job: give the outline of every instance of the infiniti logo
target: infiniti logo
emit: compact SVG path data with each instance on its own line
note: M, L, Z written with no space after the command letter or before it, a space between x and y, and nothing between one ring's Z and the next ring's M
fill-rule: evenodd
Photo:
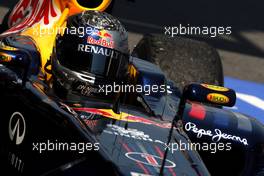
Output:
M11 117L9 121L9 136L11 140L11 141L15 141L16 145L18 145L22 143L24 139L26 129L26 125L25 120L22 114L18 112L14 112Z

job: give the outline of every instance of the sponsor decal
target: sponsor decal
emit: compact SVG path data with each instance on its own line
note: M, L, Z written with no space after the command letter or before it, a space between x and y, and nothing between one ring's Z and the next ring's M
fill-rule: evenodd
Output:
M117 59L119 57L120 53L116 51L106 48L100 47L101 46L88 45L82 44L78 44L78 51L85 52L89 53L100 54L104 56L108 56L112 58Z
M221 104L225 104L229 102L229 98L226 96L221 94L215 93L211 93L207 95L207 100L211 102Z
M17 155L15 153L9 152L8 155L8 161L11 165L13 167L19 172L22 173L24 169L24 165L25 165L24 161Z
M123 112L120 113L122 114L118 114L114 113L112 109L104 109L88 108L83 107L79 108L73 108L75 111L91 113L103 116L109 118L113 119L118 120L129 122L136 122L145 124L149 125L153 125L162 128L169 128L171 127L171 123L164 123L153 121L143 117L135 116L134 115Z
M219 129L214 129L214 131L202 129L202 128L200 129L196 126L197 125L191 122L189 122L185 124L185 129L186 131L190 131L194 133L194 135L195 133L197 138L202 138L200 137L206 136L211 137L213 142L218 142L222 139L230 140L241 143L247 146L248 144L248 142L246 138L242 138L242 137L229 134L225 133L224 133Z
M113 134L113 135L125 137L134 139L138 140L151 142L163 144L165 145L165 142L159 140L155 140L151 138L150 137L150 136L146 134L142 131L140 131L136 129L129 128L125 129L124 127L116 126L118 125L107 124L108 129L106 129L102 132L109 134Z
M82 116L82 120L83 119L85 124L92 130L95 131L98 127L98 122L100 121L96 120L89 120L85 118L87 117Z
M9 136L11 141L15 142L16 145L20 145L23 141L25 136L26 129L26 125L25 120L23 116L20 112L14 112L11 116L11 117L9 121L9 128L8 126ZM22 159L16 154L12 152L9 152L8 155L8 161L14 169L15 168L18 172L22 173L24 168L24 163Z
M16 145L18 145L22 143L24 139L26 130L26 125L25 120L23 116L20 112L14 112L11 116L10 120L9 121L9 134L10 140L15 142Z
M227 88L218 86L205 84L201 84L202 86L208 89L218 91L225 92L230 90Z
M43 22L44 25L48 25L54 18L58 16L58 10L55 4L55 0L38 0L40 1L32 0L21 0L16 6L11 14L9 24L9 26L15 26L9 30L8 29L8 33L11 32L17 32L29 27L30 27L36 23Z
M81 95L88 96L92 95L96 93L98 93L98 88L96 88L89 83L85 82L76 82L78 83L74 84L74 86L73 90L81 94Z
M151 166L156 167L161 167L163 159L162 157L157 156L145 153L135 152L129 152L125 154L126 157L136 162L142 163L142 164ZM167 168L173 168L177 165L175 163L167 159L166 160L164 167Z
M146 174L135 172L131 172L131 174L130 172L131 176L154 176L152 175Z
M112 35L107 32L108 31L102 30L94 29L92 33L87 39L87 43L94 45L104 46L102 47L104 47L113 49L114 47L114 41L112 39Z
M111 113L108 112L103 110L94 108L89 108L81 107L79 108L73 108L74 110L78 112L82 112L91 113L91 114L103 116L107 117L111 116ZM120 119L117 117L116 117L116 118Z
M99 120L103 118L102 117L96 114L86 112L80 111L78 113L79 117L80 117L87 127L88 127L92 130L96 130L96 129L98 126Z

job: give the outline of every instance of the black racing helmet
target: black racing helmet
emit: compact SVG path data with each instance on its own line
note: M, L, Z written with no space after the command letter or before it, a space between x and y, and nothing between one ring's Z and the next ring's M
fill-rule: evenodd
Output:
M78 88L90 86L93 90L97 89L98 85L104 84L112 84L114 82L119 82L126 78L128 68L129 56L127 32L118 19L104 12L94 11L85 11L85 12L69 17L67 21L67 25L63 35L59 35L56 40L54 51L52 55L52 66L54 81L64 87L65 89L73 91ZM87 91L90 95L91 92ZM97 91L91 91L94 93Z

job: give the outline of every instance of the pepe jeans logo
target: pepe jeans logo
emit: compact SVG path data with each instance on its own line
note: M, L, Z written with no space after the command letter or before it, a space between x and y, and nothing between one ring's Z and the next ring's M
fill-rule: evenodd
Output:
M15 144L18 145L22 143L23 142L26 130L26 125L25 120L22 114L18 112L14 112L11 117L9 121L9 136L11 141L15 141Z
M218 142L222 139L225 139L234 141L239 142L245 145L248 145L248 142L246 138L241 138L241 137L228 134L224 133L219 129L215 129L214 131L202 129L197 128L196 124L192 123L193 122L188 122L187 124L186 122L185 129L186 131L190 131L194 133L195 133L197 138L201 138L203 136L207 136L211 137L213 142Z

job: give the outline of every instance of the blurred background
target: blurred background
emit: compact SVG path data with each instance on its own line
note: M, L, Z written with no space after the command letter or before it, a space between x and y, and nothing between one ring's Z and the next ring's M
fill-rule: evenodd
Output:
M222 61L225 79L225 86L236 90L237 94L237 103L231 110L240 112L249 115L258 119L264 123L264 19L263 21L264 13L263 9L264 5L264 1L258 0L242 0L238 1L220 0L165 0L160 1L142 0L116 0L113 10L113 14L122 20L130 32L130 45L132 48L142 36L142 34L149 33L154 33L165 34L164 26L180 26L178 24L194 26L205 26L209 27L214 26L232 27L232 34L227 36L222 35L215 38L204 36L184 36L203 41L215 47L220 55Z
M204 36L185 36L204 41L213 46L218 50L222 60L225 78L225 86L236 89L238 100L236 105L232 110L239 111L257 118L264 122L264 88L264 13L263 9L264 5L264 1L260 0L243 0L237 1L223 0L219 1L215 0L204 0L200 1L196 0L159 0L155 1L151 0L116 0L112 10L114 16L118 17L125 25L129 32L129 42L131 50L141 38L143 34L150 33L165 34L164 26L180 26L178 24L194 26L205 26L209 27L214 26L232 27L232 34L227 36L220 35L215 38ZM0 1L0 23L9 9L13 7L17 0Z

